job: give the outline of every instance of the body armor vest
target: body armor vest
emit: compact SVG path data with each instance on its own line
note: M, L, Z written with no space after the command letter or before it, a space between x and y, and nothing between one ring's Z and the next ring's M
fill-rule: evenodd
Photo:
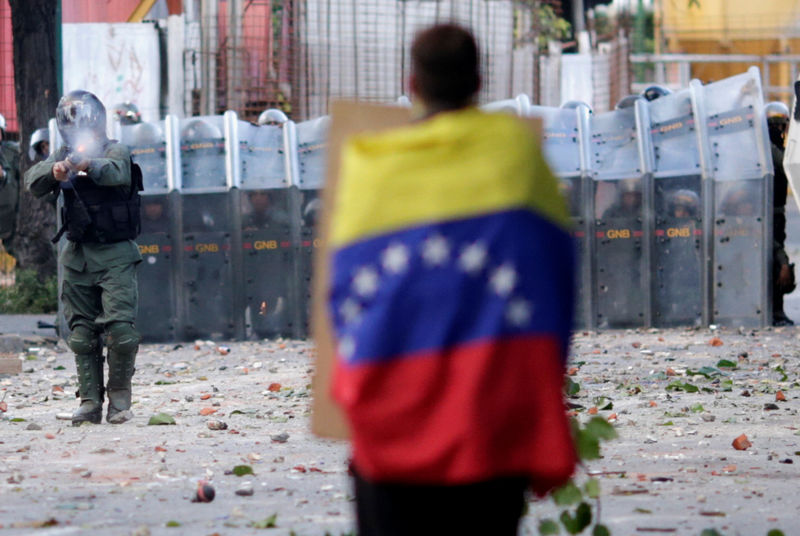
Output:
M61 188L64 195L64 205L61 210L62 226L53 241L57 242L65 231L68 240L78 243L113 243L136 238L141 231L139 191L143 190L141 169L131 159L130 168L131 181L128 193L119 187L99 186L87 177L75 177L65 183L61 183Z

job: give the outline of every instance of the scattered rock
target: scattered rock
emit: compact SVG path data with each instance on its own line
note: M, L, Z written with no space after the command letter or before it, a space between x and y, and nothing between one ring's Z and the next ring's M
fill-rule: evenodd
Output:
M270 437L273 442L280 443L284 443L290 438L289 434L285 432L280 432L282 433L271 435Z
M734 449L739 450L746 450L753 445L752 444L744 433L733 440L732 445Z
M208 420L207 425L208 429L213 430L226 430L228 427L227 423L223 421L217 420Z

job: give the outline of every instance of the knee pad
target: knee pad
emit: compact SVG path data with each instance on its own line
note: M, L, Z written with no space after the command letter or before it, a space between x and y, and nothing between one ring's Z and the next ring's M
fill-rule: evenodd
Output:
M89 355L97 353L100 347L98 334L84 326L78 324L72 331L67 339L67 343L70 349L77 355Z
M109 350L119 354L125 355L134 353L138 350L138 346L141 339L139 334L130 322L114 322L106 327L106 344Z

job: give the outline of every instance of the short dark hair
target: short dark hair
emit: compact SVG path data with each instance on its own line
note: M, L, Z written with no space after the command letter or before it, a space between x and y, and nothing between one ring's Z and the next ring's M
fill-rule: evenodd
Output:
M477 44L471 32L456 24L440 24L421 31L417 34L411 48L412 69L417 82L416 91L424 101L452 107L466 106L470 102L480 88L479 57Z

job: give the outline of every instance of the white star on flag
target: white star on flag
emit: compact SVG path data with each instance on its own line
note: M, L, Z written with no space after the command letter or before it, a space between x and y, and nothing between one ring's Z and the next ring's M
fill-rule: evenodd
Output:
M517 274L512 265L504 264L493 270L489 279L489 284L496 294L504 298L510 295L516 284L517 280Z
M341 356L346 359L350 358L354 355L355 351L355 343L354 339L350 336L346 336L340 340L338 347L338 351Z
M465 272L471 275L475 275L481 271L485 265L487 260L487 251L485 245L479 242L471 244L462 250L458 260L459 267Z
M422 257L426 265L431 266L443 266L448 260L450 253L450 247L447 240L442 235L434 235L427 238L423 243Z
M533 310L532 306L527 300L517 298L513 300L507 305L506 312L506 318L510 324L516 327L522 327L530 322Z
M390 245L383 252L381 257L383 266L386 271L390 273L397 274L404 272L408 268L409 260L409 252L407 247L402 244L396 243Z
M371 267L361 267L358 270L353 279L353 287L356 293L357 294L363 297L371 297L377 292L379 277L377 271Z
M360 317L362 309L359 303L352 299L349 298L344 301L340 307L340 313L344 319L347 324L351 323L355 321Z

